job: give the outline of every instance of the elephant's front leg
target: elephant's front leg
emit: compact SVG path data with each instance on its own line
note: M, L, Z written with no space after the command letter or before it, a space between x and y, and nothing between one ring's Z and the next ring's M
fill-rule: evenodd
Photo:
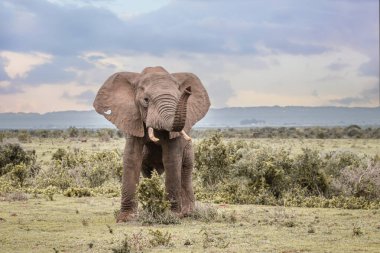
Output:
M185 147L183 153L183 160L181 180L182 192L182 214L184 215L188 215L194 210L195 206L195 198L192 183L192 175L194 159L194 155L193 151L192 144L190 141Z
M181 177L182 157L182 153L181 144L178 137L174 139L171 139L162 145L162 158L165 171L165 183L166 191L168 195L168 199L170 202L172 211L177 213L181 213L181 209L182 205L181 200Z
M142 164L142 156L143 142L142 138L126 136L126 142L123 159L122 191L121 194L121 208L120 213L117 218L117 222L124 222L132 218L137 211L136 188L139 182L140 172Z

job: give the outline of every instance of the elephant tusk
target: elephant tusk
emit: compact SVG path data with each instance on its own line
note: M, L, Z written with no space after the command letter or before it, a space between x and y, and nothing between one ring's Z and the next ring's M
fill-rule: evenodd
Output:
M185 140L190 141L191 141L191 137L187 135L185 131L183 129L180 133L184 138Z
M150 127L148 129L148 134L151 141L155 142L155 143L159 141L159 138L155 137L154 133L154 129Z

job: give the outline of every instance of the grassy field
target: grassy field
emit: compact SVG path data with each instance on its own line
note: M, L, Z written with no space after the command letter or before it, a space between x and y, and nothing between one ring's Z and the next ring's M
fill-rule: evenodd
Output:
M41 195L28 195L28 200L12 201L18 198L0 198L0 252L109 252L120 247L124 238L128 236L128 242L133 251L152 252L300 252L380 252L380 210L356 210L303 208L245 205L213 205L211 210L217 210L218 216L208 221L191 218L183 218L180 225L143 225L137 221L121 224L115 224L114 212L119 208L119 198L96 197L68 198L56 193L52 202ZM274 147L284 147L290 149L292 154L299 154L304 147L316 148L322 152L336 150L344 150L368 156L380 155L380 139L250 139L252 145L266 145ZM86 142L75 139L41 139L33 138L32 142L20 144L27 150L36 150L38 161L47 162L58 148L78 149L90 152L105 150L116 149L122 152L125 139L112 139L108 142L101 142L96 138L88 138ZM157 230L163 233L162 237L153 234ZM156 245L159 238L166 246ZM6 142L17 142L17 139L7 139ZM207 204L199 203L200 207Z
M380 139L247 139L246 141L259 145L264 145L274 147L284 147L290 149L293 154L300 153L301 149L306 147L313 148L326 152L335 150L348 151L359 154L372 156L376 155L380 156ZM55 139L42 139L34 138L31 143L23 143L22 146L28 150L36 150L38 158L43 161L50 160L52 154L59 148L68 148L75 149L75 148L86 151L93 152L104 150L116 149L122 152L126 141L122 138L112 139L107 142L100 142L98 138L89 138L85 143L76 138L72 139L65 139L61 138ZM10 139L6 142L17 142L17 139ZM194 143L198 143L199 139L194 139Z
M88 198L69 198L57 196L53 202L42 198L32 198L26 201L8 202L1 202L0 217L0 252L58 252L110 252L112 248L117 248L126 234L133 239L129 241L132 246L145 252L251 252L379 252L380 246L380 210L371 210L312 209L247 205L243 206L225 205L216 206L221 218L208 222L195 220L188 218L182 219L181 224L173 225L166 225L144 226L136 221L124 224L115 224L113 211L118 208L119 198L92 197ZM154 239L149 230L158 230L172 234L168 246L153 246L149 241Z

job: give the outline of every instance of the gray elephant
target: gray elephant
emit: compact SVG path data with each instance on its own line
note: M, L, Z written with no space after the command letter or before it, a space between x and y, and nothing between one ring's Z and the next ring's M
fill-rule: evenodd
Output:
M135 195L141 171L144 177L149 177L154 169L160 174L165 173L165 186L168 198L171 204L171 210L181 216L193 211L195 198L192 186L192 174L194 157L191 139L187 134L195 123L204 117L210 106L209 97L199 78L192 73L168 73L163 67L147 67L141 73L123 72L116 73L107 79L98 92L93 104L96 111L114 124L126 134L126 143L124 152L122 184L121 209L116 222L124 222L134 217L137 210L137 203Z

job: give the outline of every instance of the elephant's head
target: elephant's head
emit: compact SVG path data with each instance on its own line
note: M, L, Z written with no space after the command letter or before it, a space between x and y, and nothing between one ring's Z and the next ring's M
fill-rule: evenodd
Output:
M194 74L188 73L175 73L171 74L161 67L150 67L144 69L142 73L122 72L116 73L109 78L105 82L98 92L93 105L96 111L117 126L118 129L132 136L143 137L145 132L144 126L148 129L149 136L153 141L157 141L153 133L153 129L169 131L170 138L177 137L181 132L186 138L186 134L196 122L203 118L210 106L209 98L207 93L201 82Z

